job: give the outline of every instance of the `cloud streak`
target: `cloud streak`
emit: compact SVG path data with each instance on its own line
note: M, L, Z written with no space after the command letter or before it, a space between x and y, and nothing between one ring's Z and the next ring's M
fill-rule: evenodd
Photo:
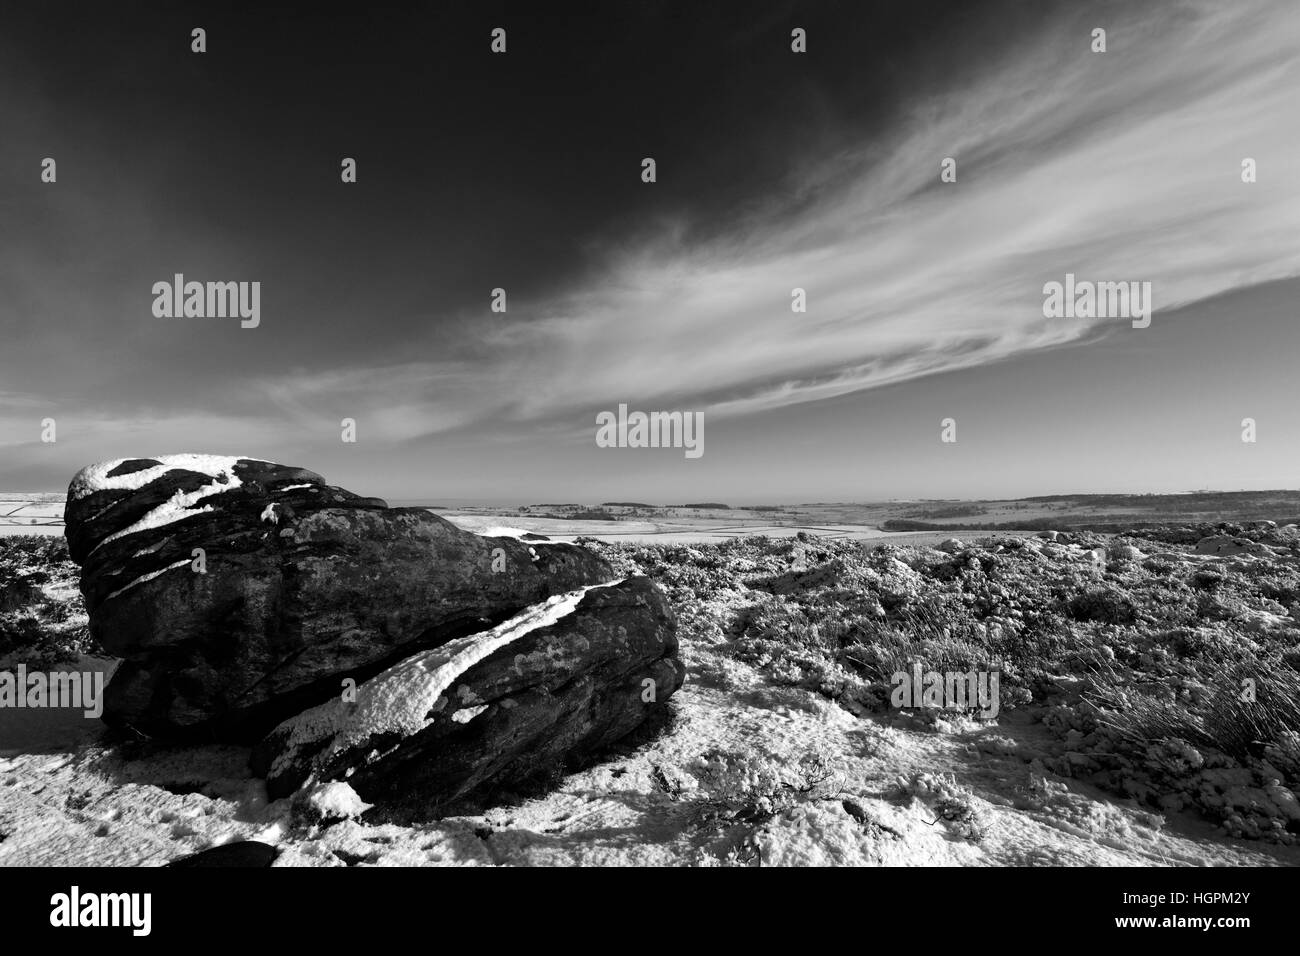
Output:
M422 419L433 431L499 415L525 422L571 417L584 428L590 412L627 400L641 407L703 408L715 414L748 414L1007 358L1027 351L1067 345L1097 332L1096 321L1042 318L1042 284L1071 272L1094 279L1152 281L1158 311L1300 272L1294 223L1300 220L1300 193L1293 188L1298 140L1290 106L1299 87L1300 31L1283 3L1180 3L1129 9L1107 21L1109 53L1089 52L1090 19L1062 21L968 88L920 104L888 137L795 174L785 203L774 201L723 239L693 244L676 229L616 256L578 289L489 329L475 344L491 358L469 377L449 367L401 368L398 377L419 382L405 407L414 433ZM1259 161L1260 183L1240 182L1240 160L1248 155ZM789 299L795 286L808 290L808 314L792 314ZM939 183L940 160L957 158L958 183Z
M527 436L591 436L595 413L627 402L634 408L703 411L713 418L752 415L1091 340L1101 334L1142 336L1125 321L1042 318L1042 285L1072 272L1085 279L1152 281L1157 315L1228 291L1299 274L1300 140L1292 106L1300 89L1300 25L1288 0L1172 0L1107 7L1073 5L1038 35L1019 39L960 86L910 104L900 120L845 150L793 167L781 189L730 223L678 221L605 252L573 285L543 302L512 296L508 315L448 315L377 360L369 356L331 357L335 365L240 372L182 389L163 376L154 393L97 354L75 355L76 386L119 399L83 403L67 434L81 428L113 457L144 437L159 452L188 446L269 454L333 438L340 418L354 417L365 436L399 444L462 431L481 441ZM0 410L0 439L13 448L33 441L33 410L48 401L12 384ZM52 328L91 328L103 302L68 291L75 322L47 323ZM152 362L159 335L143 325L118 354ZM1109 53L1090 53L1090 30L1099 24L1108 30ZM1240 161L1249 155L1259 161L1259 183L1240 182ZM956 184L939 183L940 161L951 155L959 164ZM807 290L808 313L791 313L791 289ZM672 169L664 168L651 189L672 190ZM179 332L165 342L176 351L194 348ZM393 362L394 353L435 357Z

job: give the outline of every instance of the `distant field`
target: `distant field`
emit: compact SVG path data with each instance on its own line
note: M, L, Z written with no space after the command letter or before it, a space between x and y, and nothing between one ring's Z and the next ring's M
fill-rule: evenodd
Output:
M1300 519L1300 491L1279 490L1256 492L1199 492L1176 495L1079 495L1000 500L952 501L913 500L880 502L742 506L708 502L680 505L624 502L595 505L577 503L447 508L429 508L461 527L481 533L540 533L558 541L584 536L611 542L642 543L710 543L745 536L790 537L802 532L821 538L857 540L889 538L919 545L953 535L980 536L1047 529L1113 531L1141 526L1269 519L1283 525ZM62 534L63 495L51 493L0 493L0 534Z
M688 517L653 520L618 520L612 524L607 520L590 521L511 515L458 514L450 513L443 516L459 527L481 534L512 534L520 532L534 532L555 540L572 541L579 537L591 537L602 541L628 543L691 544L714 543L737 537L760 535L776 538L792 537L801 531L818 537L858 540L892 537L890 532L863 525L835 525L773 524L769 521L727 522L708 517Z
M65 496L61 494L45 493L10 493L0 492L0 534L18 533L29 534L63 535L63 516Z
M1300 492L1283 490L1258 492L1202 492L1174 495L1085 495L974 501L907 501L715 507L667 506L638 503L600 505L541 505L516 508L465 508L443 514L459 525L478 531L493 527L514 528L568 540L581 534L602 540L647 543L706 543L744 535L791 536L801 531L820 537L857 539L908 538L907 543L922 543L954 535L981 536L1048 529L1114 531L1143 526L1274 520L1280 525L1295 522L1300 514Z

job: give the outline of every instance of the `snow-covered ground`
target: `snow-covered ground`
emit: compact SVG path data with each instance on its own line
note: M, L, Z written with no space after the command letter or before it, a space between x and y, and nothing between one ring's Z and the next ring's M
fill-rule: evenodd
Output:
M646 520L628 516L615 521L449 512L438 510L438 514L465 530L489 536L518 536L530 532L544 535L555 541L570 542L581 536L603 541L642 544L708 544L751 535L762 535L773 538L791 538L802 532L819 538L854 540L890 539L904 543L937 540L950 536L945 532L887 532L873 525L857 523L795 524L769 524L754 520L735 522L720 516ZM0 493L0 534L63 535L64 496L52 494L32 495Z
M0 534L31 534L60 536L64 533L63 518L65 504L63 495L50 493L10 493L0 492Z
M164 749L131 756L109 743L100 723L77 710L0 709L0 865L157 865L222 843L253 838L279 847L278 865L817 865L1300 865L1300 847L1234 839L1190 811L1159 815L1080 779L1056 776L1038 759L1052 750L1050 731L1022 710L1004 709L996 722L979 725L962 716L929 724L903 712L857 713L813 689L780 681L737 655L722 625L756 597L723 578L703 605L683 601L678 613L713 624L680 627L687 682L671 700L672 719L658 733L627 741L597 764L569 776L546 796L498 805L484 813L418 826L368 825L351 818L324 827L295 800L268 801L264 783L249 773L247 748L228 746ZM365 808L344 785L336 785L307 802L342 815ZM72 580L59 575L42 587L48 597L71 598ZM502 534L507 519L482 516L462 526ZM781 545L783 563L820 544L810 539ZM113 660L86 658L74 667L112 673ZM683 581L717 574L696 558ZM753 563L747 554L735 554L730 563ZM528 531L547 519L526 519Z
M868 525L848 524L819 526L762 524L758 522L731 524L715 520L665 520L653 521L630 519L607 521L519 516L502 517L493 515L440 513L445 518L462 529L489 536L516 536L529 532L545 535L553 540L571 542L580 536L610 542L642 544L699 544L716 543L739 537L759 535L775 538L791 538L802 532L818 537L860 540L901 537L898 533L886 532Z
M1210 826L1180 815L1167 822L1087 785L1046 774L1031 760L1043 728L1003 718L1000 726L924 728L860 718L808 690L770 685L757 671L701 642L683 645L688 681L673 699L674 720L659 735L565 779L557 791L519 804L421 826L369 826L350 820L324 828L303 823L289 799L268 803L263 783L248 773L246 748L219 746L162 751L132 761L104 743L98 722L60 711L6 711L0 746L0 865L155 865L232 840L259 839L281 849L275 865L713 865L729 863L776 865L1296 865L1300 849L1228 840Z

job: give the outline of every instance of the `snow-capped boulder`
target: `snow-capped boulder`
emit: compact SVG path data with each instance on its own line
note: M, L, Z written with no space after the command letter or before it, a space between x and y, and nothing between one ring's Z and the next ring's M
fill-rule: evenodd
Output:
M125 659L105 691L104 720L159 738L256 740L282 720L337 694L344 677L362 681L414 651L485 629L550 596L614 578L609 565L581 546L477 536L419 508L399 508L331 486L311 471L245 458L178 454L158 459L129 459L92 466L79 473L70 485L65 515L70 552L82 568L82 584L92 633L109 652Z
M424 819L455 812L495 789L520 785L610 745L660 710L682 682L685 669L679 660L673 619L661 590L646 577L635 577L619 582L586 587L548 599L497 626L410 656L358 686L354 695L340 695L282 723L253 749L254 771L267 777L269 796L279 799L304 786L343 780L373 809L365 814L366 821Z

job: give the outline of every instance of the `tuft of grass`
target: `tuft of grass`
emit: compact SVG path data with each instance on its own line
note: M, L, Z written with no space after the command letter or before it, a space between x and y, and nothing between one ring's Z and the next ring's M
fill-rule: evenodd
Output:
M1266 662L1248 660L1218 661L1213 693L1192 705L1136 686L1132 680L1112 669L1098 672L1094 679L1093 702L1104 711L1098 722L1131 743L1148 744L1175 737L1200 748L1213 748L1241 763L1263 756L1268 749L1300 733L1300 674L1279 658Z

